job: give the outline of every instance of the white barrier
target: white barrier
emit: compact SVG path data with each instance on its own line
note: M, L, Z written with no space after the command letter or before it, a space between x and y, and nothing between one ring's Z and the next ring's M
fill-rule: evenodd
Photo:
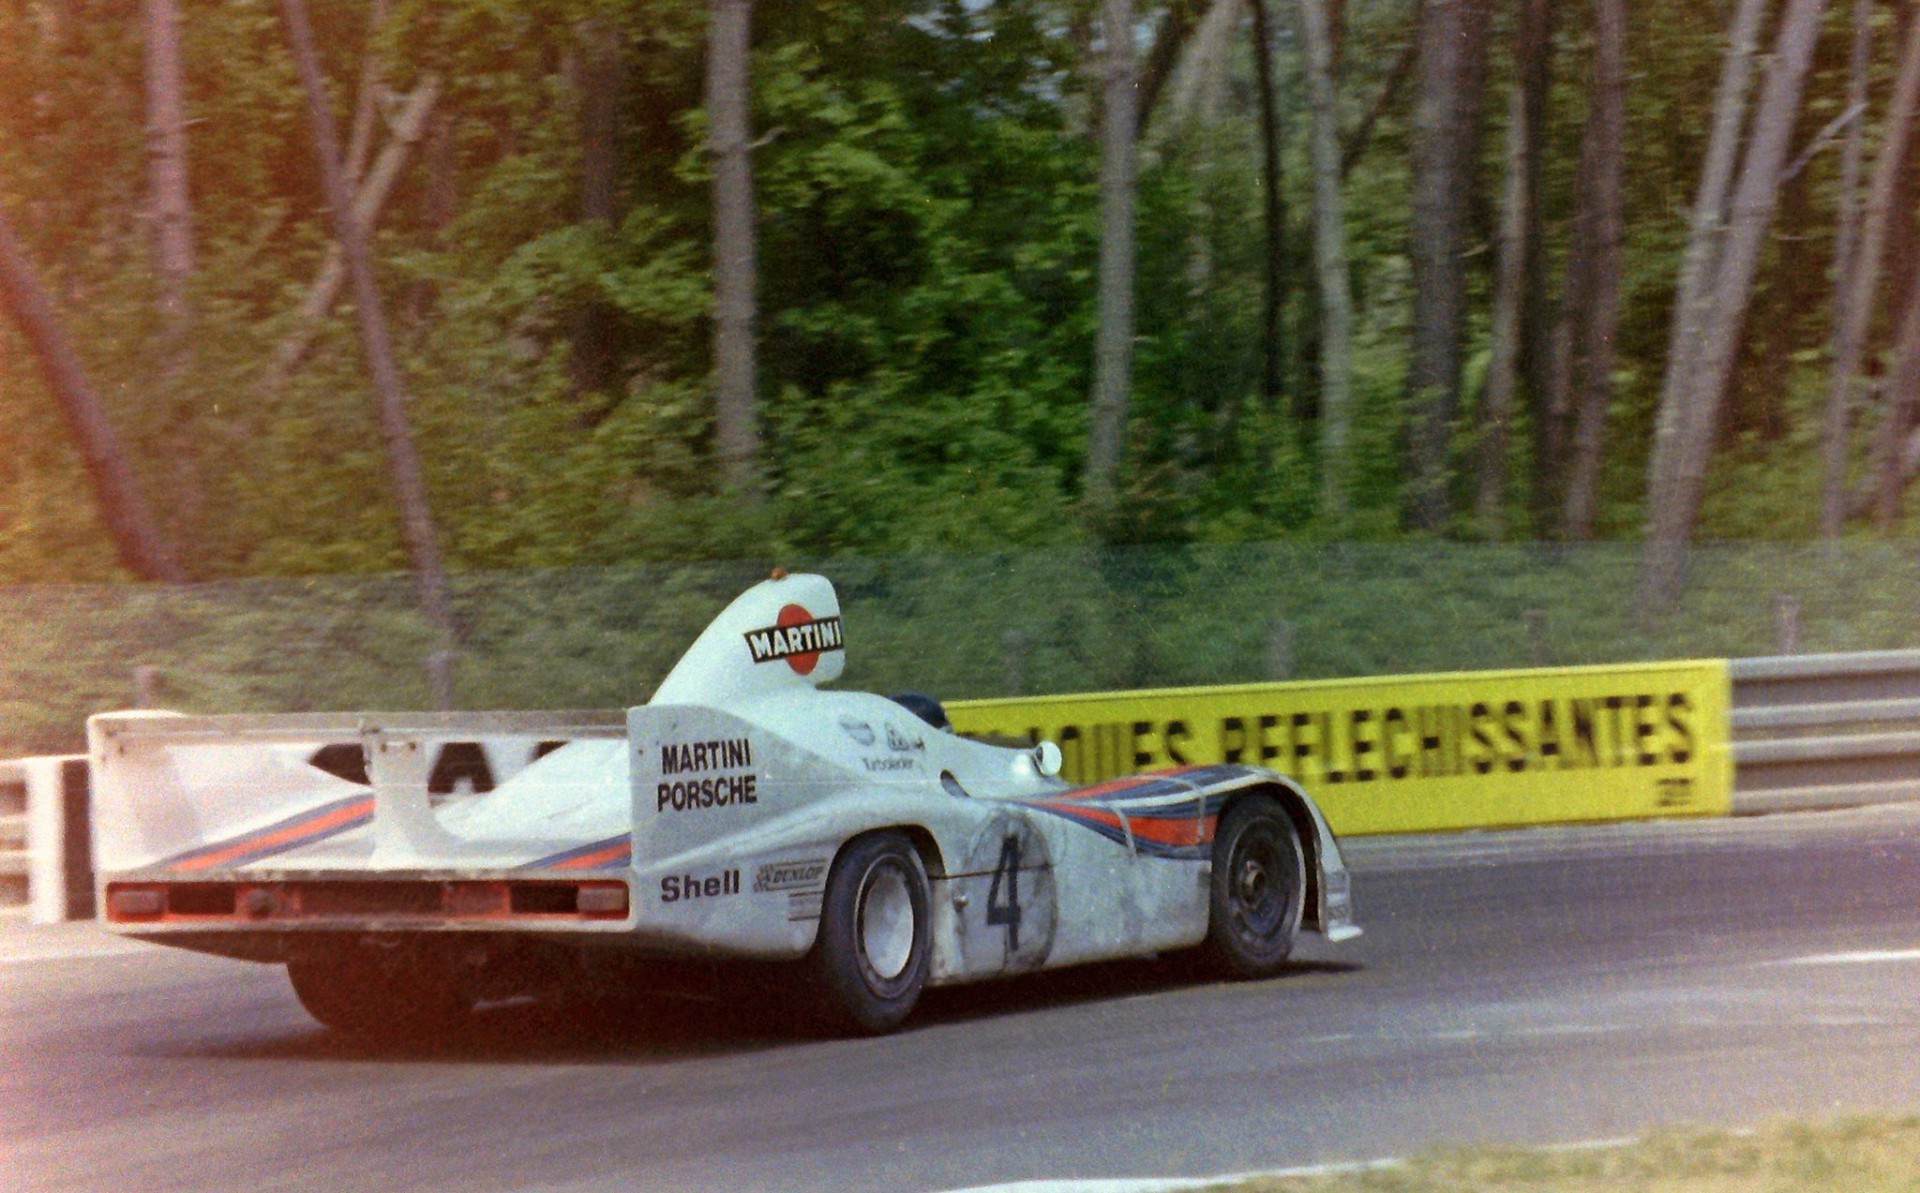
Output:
M35 757L24 760L27 783L30 915L35 922L46 923L94 917L90 811L90 776L85 755Z
M15 760L0 760L0 913L27 905L29 898L28 878L30 854L27 845L27 812L25 765Z
M25 907L29 918L39 924L93 916L87 769L85 756L49 756L0 761L0 882L5 895L0 906Z

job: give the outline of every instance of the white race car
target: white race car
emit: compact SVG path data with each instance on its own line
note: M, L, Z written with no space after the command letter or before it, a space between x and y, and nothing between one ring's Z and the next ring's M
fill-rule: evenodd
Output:
M1010 748L954 735L934 701L818 690L844 669L839 600L825 577L778 574L744 592L708 626L645 705L614 713L340 714L198 717L148 713L100 714L89 721L99 904L111 930L165 944L286 965L299 1000L326 1025L369 1032L443 1023L485 1000L547 984L600 953L801 961L827 1014L846 1030L885 1031L907 1017L924 988L1100 960L1198 948L1225 974L1274 974L1304 927L1337 942L1354 936L1347 868L1325 819L1302 789L1274 771L1243 765L1191 766L1076 789L1058 778L1058 747ZM432 755L447 742L547 741L547 751L491 792L435 802L427 791ZM309 764L318 749L358 746L365 771L345 778Z

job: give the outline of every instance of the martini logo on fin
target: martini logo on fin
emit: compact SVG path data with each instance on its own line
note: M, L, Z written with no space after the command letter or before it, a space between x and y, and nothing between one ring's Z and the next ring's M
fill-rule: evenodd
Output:
M763 663L784 659L799 675L809 675L816 669L822 651L842 649L843 643L840 617L816 618L805 607L790 603L779 612L776 625L747 632L744 636L754 663Z

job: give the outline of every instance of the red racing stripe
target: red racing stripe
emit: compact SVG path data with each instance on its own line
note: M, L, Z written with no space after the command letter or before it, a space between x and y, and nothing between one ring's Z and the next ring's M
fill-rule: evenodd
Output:
M622 841L599 850L578 856L556 864L549 868L557 870L565 870L593 868L611 863L629 861L631 854L631 841Z
M1073 819L1101 824L1117 830L1130 831L1136 839L1169 846L1201 845L1211 841L1216 830L1218 816L1178 818L1162 818L1126 817L1124 823L1120 813L1107 808L1082 806L1075 802L1034 801L1032 805Z
M215 851L186 859L170 867L176 871L192 872L216 867L234 859L265 849L290 849L309 838L321 836L348 823L372 816L375 799L369 797L344 806L318 818L265 834L243 838Z

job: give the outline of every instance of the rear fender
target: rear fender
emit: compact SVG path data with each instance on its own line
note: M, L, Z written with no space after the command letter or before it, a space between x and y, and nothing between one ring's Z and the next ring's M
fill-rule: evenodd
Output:
M951 908L939 896L952 841L964 831L960 802L911 782L875 784L757 722L727 711L695 705L653 705L629 710L634 879L638 932L651 946L773 959L802 957L813 945L830 864L847 842L864 833L895 827L915 841L935 885L934 924L937 958L943 954L939 942L953 935Z

